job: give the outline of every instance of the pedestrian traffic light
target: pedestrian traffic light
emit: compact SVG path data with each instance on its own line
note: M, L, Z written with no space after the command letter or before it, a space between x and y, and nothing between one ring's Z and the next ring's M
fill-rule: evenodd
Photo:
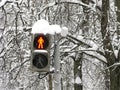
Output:
M31 67L32 71L43 72L49 72L50 68L50 35L48 34L44 34L40 33L38 34L33 34L32 36L32 40L30 41L32 41L31 56Z

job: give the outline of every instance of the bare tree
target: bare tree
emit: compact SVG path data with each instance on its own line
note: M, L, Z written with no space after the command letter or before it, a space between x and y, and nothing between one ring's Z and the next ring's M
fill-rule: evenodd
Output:
M105 54L106 60L107 58L107 63L108 67L109 67L114 64L119 62L120 61L119 56L120 49L119 51L118 49L118 57L115 56L114 49L112 45L111 39L110 32L108 28L108 24L109 16L108 12L110 8L109 5L109 0L102 0L102 11L101 26L101 30L103 42L103 46ZM120 88L120 69L119 65L114 67L109 68L110 74L110 90L119 90Z

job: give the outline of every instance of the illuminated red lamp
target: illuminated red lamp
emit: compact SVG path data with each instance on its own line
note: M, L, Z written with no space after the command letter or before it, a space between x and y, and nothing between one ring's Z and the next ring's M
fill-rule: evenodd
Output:
M46 35L40 34L38 35L36 35L34 39L34 45L33 45L35 49L47 49L47 48L49 45L49 40L47 39L49 39Z

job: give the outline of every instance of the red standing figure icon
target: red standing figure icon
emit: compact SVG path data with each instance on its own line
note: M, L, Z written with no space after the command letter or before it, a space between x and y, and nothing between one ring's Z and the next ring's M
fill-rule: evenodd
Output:
M44 41L43 37L39 37L38 42L38 47L39 49L43 49L44 45Z

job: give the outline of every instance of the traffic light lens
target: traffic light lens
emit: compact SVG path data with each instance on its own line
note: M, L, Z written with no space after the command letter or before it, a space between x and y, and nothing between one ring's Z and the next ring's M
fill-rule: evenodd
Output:
M37 68L41 69L46 67L48 64L48 60L46 56L42 54L36 54L33 58L33 65Z
M43 37L41 35L38 40L38 47L39 49L43 49L44 41Z
M37 35L34 40L34 48L37 49L46 49L48 47L49 43L49 42L48 38L44 35L40 34L42 35Z

